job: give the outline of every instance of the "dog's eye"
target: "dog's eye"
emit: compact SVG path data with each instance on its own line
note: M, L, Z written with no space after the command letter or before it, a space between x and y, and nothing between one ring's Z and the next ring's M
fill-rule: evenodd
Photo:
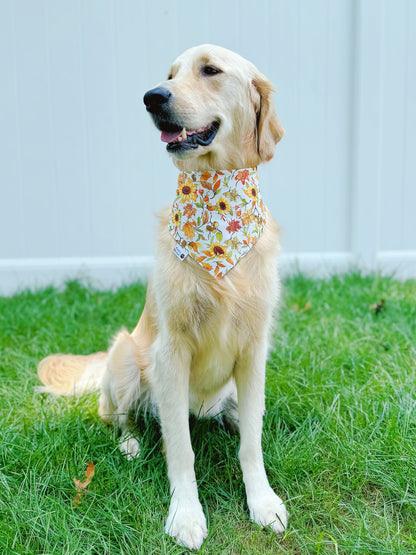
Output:
M201 71L204 76L211 76L216 75L221 73L223 72L219 69L213 66L209 65L204 65L206 66L203 66Z
M170 73L167 78L167 80L171 80L173 77L171 73Z

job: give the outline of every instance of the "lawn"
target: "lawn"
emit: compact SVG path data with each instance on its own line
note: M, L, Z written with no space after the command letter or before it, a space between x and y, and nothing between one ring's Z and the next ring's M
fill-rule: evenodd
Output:
M272 487L284 498L291 515L288 529L282 538L265 531L249 521L238 460L238 438L211 421L191 421L200 496L208 521L209 535L200 553L210 554L329 553L416 553L416 281L400 282L387 278L352 273L327 280L314 280L299 276L287 279L268 364L263 442L265 463ZM50 288L34 293L27 292L0 300L0 554L176 554L185 552L162 532L170 499L159 427L153 419L138 421L142 449L140 459L128 462L118 451L117 434L97 417L97 394L78 398L56 398L35 392L37 361L50 352L86 353L106 349L111 336L121 327L133 328L144 305L145 288L139 283L111 292L100 292L71 281L62 291ZM83 481L88 462L94 462L95 475L76 503L74 477Z

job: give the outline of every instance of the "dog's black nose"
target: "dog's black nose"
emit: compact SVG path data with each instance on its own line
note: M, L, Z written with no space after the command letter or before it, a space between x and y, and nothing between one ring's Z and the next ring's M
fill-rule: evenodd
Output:
M152 113L156 113L157 112L168 103L170 98L171 98L172 94L168 89L160 87L156 87L145 94L143 100L147 110Z

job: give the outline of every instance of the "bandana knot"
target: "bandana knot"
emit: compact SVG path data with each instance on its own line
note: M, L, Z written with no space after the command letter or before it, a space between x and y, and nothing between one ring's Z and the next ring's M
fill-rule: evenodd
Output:
M213 276L219 279L235 266L257 241L263 232L265 221L265 211L258 184L258 176L256 168L233 170L179 173L177 195L173 203L169 229L177 244L174 251L180 259L184 259L188 254Z

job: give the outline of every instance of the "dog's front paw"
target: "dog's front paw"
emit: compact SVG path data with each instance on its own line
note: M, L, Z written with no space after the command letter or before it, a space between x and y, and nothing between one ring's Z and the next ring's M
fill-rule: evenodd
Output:
M288 515L287 511L283 502L274 492L271 488L253 496L248 502L251 520L263 527L270 527L275 532L280 534L283 533L287 525Z
M199 500L193 501L186 498L182 499L174 496L171 501L167 521L165 527L165 532L172 537L181 545L191 550L195 550L200 548L208 533L206 524L206 520Z

